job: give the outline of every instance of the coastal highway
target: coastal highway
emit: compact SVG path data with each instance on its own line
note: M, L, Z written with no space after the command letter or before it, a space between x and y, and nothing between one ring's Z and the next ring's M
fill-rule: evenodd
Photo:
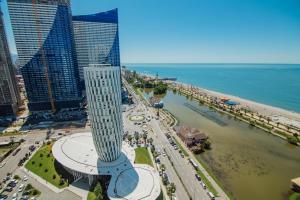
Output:
M159 125L157 120L151 120L151 125L157 137L153 139L156 140L160 143L161 148L164 149L172 162L174 167L182 181L186 189L192 198L194 200L208 200L210 199L207 194L207 190L203 189L200 184L200 182L196 179L195 174L195 172L193 168L189 163L187 159L188 158L182 158L178 151L174 149L172 145L170 144L165 135L159 126Z
M154 133L153 142L155 146L166 152L173 164L173 167L170 161L166 157L160 156L167 169L170 167L172 168L171 172L167 172L168 176L171 176L171 180L175 183L177 190L180 190L176 194L180 200L188 198L187 191L189 195L193 200L208 200L210 199L207 194L208 191L202 188L199 181L195 178L195 171L193 167L188 162L187 158L182 158L179 153L178 150L174 150L173 146L169 142L164 134L165 130L160 129L160 121L155 119L156 116L138 99L130 86L126 84L128 88L133 95L136 101L136 109L143 110L146 115L154 117L149 124L152 128ZM183 195L180 199L179 195ZM222 197L216 199L223 199Z

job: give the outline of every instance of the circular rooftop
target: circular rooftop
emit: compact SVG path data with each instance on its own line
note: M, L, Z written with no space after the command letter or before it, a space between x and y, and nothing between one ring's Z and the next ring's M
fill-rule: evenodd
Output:
M108 190L108 195L111 200L125 199L128 200L156 200L160 194L161 190L160 189L159 177L156 171L152 167L145 165L136 165L135 167L122 171L118 176L112 177Z
M134 164L135 154L134 149L124 142L122 146L122 154L118 159L112 162L104 162L99 160L93 142L92 135L89 131L88 133L79 133L64 137L55 142L52 148L52 153L56 160L64 166L74 171L90 175L111 175L111 180L108 189L108 195L111 200L118 200L122 199L129 200L156 200L160 194L160 187L159 176L156 170L151 166L140 164Z
M122 146L122 152L120 156L117 160L110 162L104 162L99 159L93 142L92 135L89 131L88 133L79 133L64 137L55 142L52 148L53 155L58 162L62 164L66 167L72 170L86 174L93 175L109 175L118 172L124 168L128 168L134 161L135 157L135 152L128 144L124 142Z

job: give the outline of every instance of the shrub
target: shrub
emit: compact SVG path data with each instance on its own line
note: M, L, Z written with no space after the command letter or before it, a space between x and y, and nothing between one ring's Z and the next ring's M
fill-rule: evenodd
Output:
M40 168L42 165L42 163L40 163L39 166Z
M38 190L34 189L32 191L32 195L34 195L34 196L38 194L39 193Z
M44 171L44 172L48 172L48 171L47 167Z
M51 155L49 152L47 155L48 159Z
M43 157L43 154L41 152L40 157Z
M32 161L32 165L36 164L35 163L35 161Z
M27 191L32 189L33 187L30 183L26 185L25 190Z
M12 178L19 180L21 178L17 175L13 175L15 176Z
M47 141L47 143L45 144L50 145L51 143L51 141Z
M288 136L287 138L289 143L296 145L297 145L298 142L298 138L294 136Z
M54 179L56 179L56 175L54 173L53 178Z

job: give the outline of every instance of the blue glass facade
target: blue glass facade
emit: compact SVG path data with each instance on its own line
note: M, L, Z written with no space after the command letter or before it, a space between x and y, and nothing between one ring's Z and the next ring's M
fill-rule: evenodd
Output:
M17 48L21 66L21 71L24 79L27 96L29 102L28 106L30 110L51 110L51 99L54 101L55 109L70 107L77 107L80 101L79 78L75 47L73 33L69 0L46 0L42 1L22 0L8 0L8 6Z
M19 93L19 89L16 80L14 67L12 63L10 53L4 28L4 22L3 20L1 8L0 9L0 115L16 114L16 113L21 102Z
M110 64L113 66L120 66L119 36L118 27L118 9L114 9L109 11L88 15L73 16L72 21L73 19L74 32L76 48L79 69L80 79L82 83L84 83L83 68L89 66L89 64Z

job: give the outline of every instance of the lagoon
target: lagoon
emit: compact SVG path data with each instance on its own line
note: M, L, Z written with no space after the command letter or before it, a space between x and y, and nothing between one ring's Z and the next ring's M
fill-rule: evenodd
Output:
M197 128L206 132L212 141L212 150L199 155L197 159L201 159L220 181L227 191L231 192L235 199L250 200L264 200L268 199L277 200L282 200L287 199L289 195L290 179L300 176L300 148L289 144L284 140L269 134L259 129L237 120L227 115L215 111L192 100L189 100L184 96L169 91L163 98L166 109L176 116L181 124L185 124ZM197 112L186 105L191 105L198 108ZM152 93L144 93L147 98Z

